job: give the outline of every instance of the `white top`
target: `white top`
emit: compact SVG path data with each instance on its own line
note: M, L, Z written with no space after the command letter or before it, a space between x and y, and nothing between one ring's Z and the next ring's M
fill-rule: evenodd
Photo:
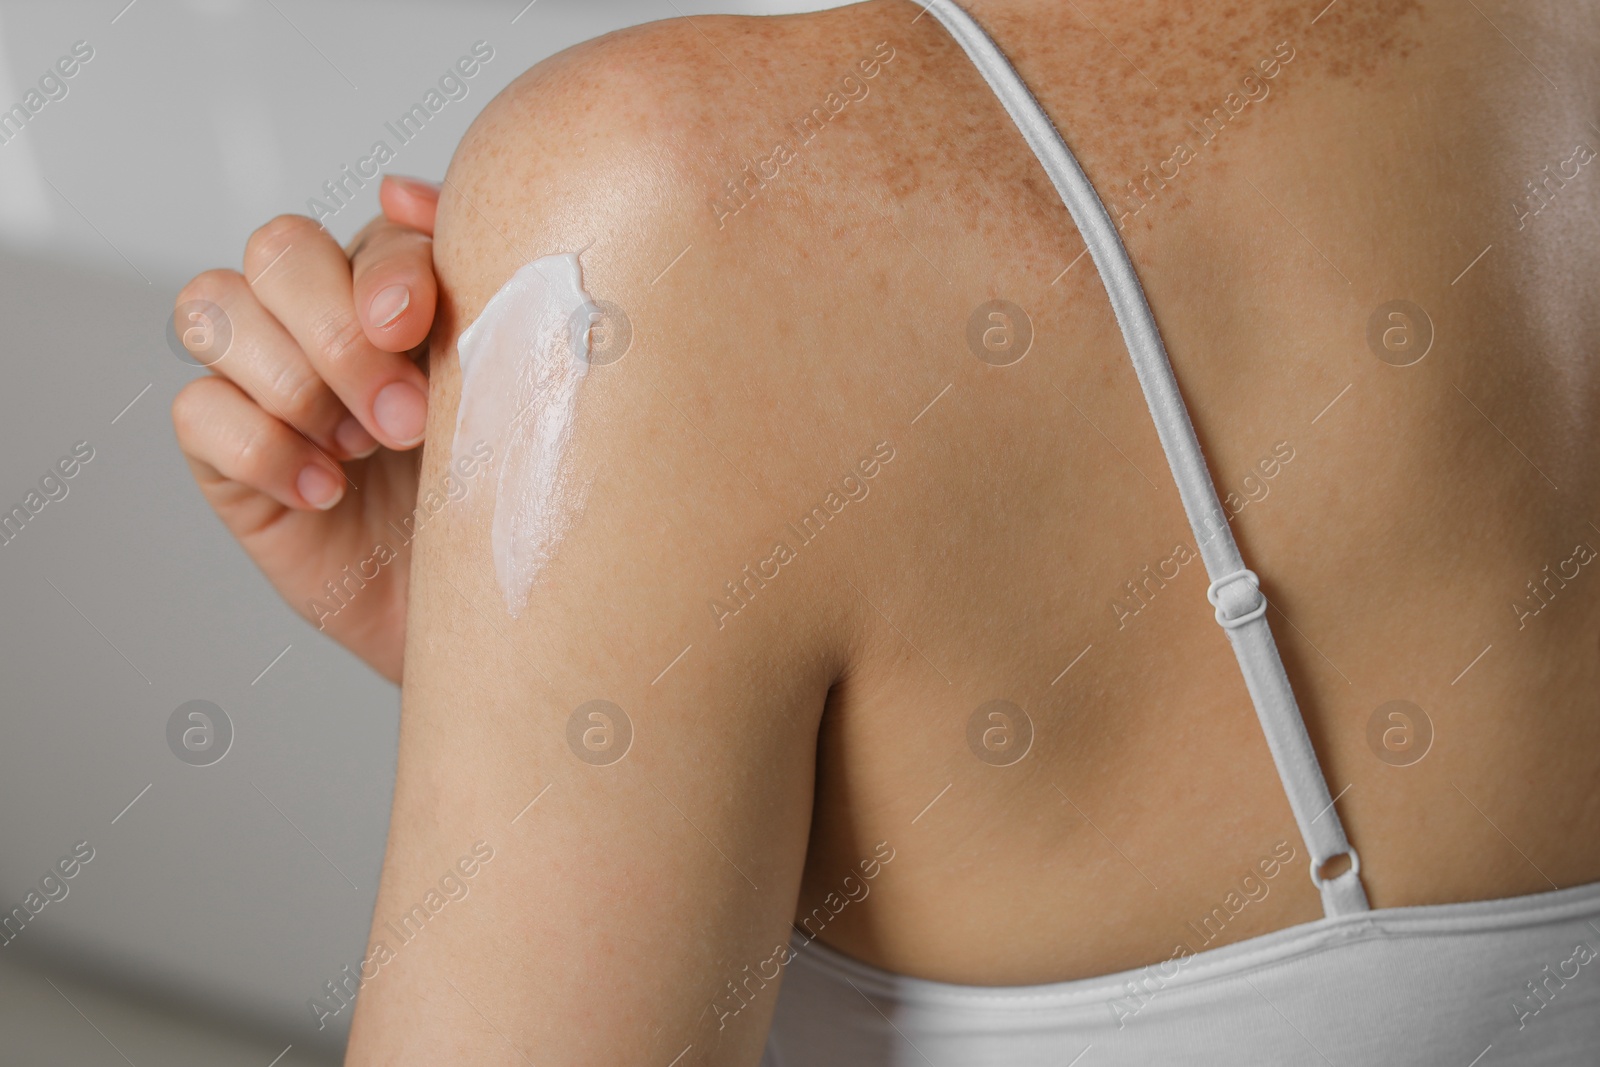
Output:
M762 1067L1099 1067L1300 1065L1485 1067L1600 1064L1600 884L1504 900L1379 910L1321 920L1121 974L1045 985L1002 987L961 986L896 976L795 936Z
M1600 1063L1600 884L1517 898L1464 904L1371 910L1361 884L1359 858L1346 839L1274 642L1257 576L1245 567L1214 487L1149 306L1126 250L1093 187L1047 115L996 44L953 0L921 4L946 27L994 91L1050 178L1081 232L1117 318L1211 582L1207 596L1229 637L1302 837L1325 908L1322 920L1102 978L1024 987L961 986L897 976L858 962L796 933L762 1067L868 1067L872 1065L1108 1067L1119 1064L1446 1064L1464 1066ZM1352 861L1338 876L1320 881L1314 872L1342 853Z

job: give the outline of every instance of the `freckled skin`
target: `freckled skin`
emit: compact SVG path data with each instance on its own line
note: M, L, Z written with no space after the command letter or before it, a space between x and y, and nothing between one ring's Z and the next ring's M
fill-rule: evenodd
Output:
M574 441L575 464L593 478L588 507L519 625L490 629L470 603L494 600L480 554L485 519L469 503L427 528L414 567L399 789L385 890L397 906L448 850L424 832L517 810L546 779L603 792L559 811L580 831L541 830L539 862L509 853L495 868L535 897L511 902L493 936L580 969L639 951L682 970L584 972L611 1005L655 1005L714 960L765 960L788 919L808 915L881 840L897 857L821 939L886 969L953 982L1012 985L1084 977L1158 961L1281 840L1297 857L1216 945L1320 916L1300 842L1197 563L1160 572L1190 534L1104 294L1066 211L1004 112L955 44L908 0L881 0L809 16L670 20L583 45L535 68L485 110L453 161L435 244L442 286L424 481L437 475L459 388L451 341L514 270L535 256L582 249L586 289L627 309L635 339L628 357L586 379ZM1274 607L1270 619L1296 692L1376 907L1528 894L1600 879L1600 572L1587 567L1541 602L1527 584L1600 540L1599 160L1559 184L1537 216L1519 221L1530 183L1600 139L1600 24L1594 4L1341 0L1337 3L972 0L1112 206L1287 41L1268 95L1247 105L1128 220L1124 231L1221 495L1244 501L1232 528ZM565 778L564 715L597 694L638 711L636 779ZM1035 727L1028 757L1003 769L978 760L965 740L973 710L996 698L1020 705ZM1368 745L1369 719L1390 700L1412 700L1432 719L1433 749L1414 767L1385 764ZM1022 306L1034 333L1025 359L997 368L968 351L969 317L993 298ZM1380 360L1367 339L1376 309L1403 298L1432 321L1431 350L1411 367ZM895 455L808 545L790 530L882 441ZM496 993L549 1036L557 1011L595 1012L555 979ZM810 142L793 129L886 41L895 54ZM602 898L638 945L563 941ZM441 755L440 731L461 718L497 746L476 762ZM757 1000L719 1056L757 1048L768 1001ZM454 995L430 988L356 1019L371 1041L386 1015ZM782 142L794 153L777 175L726 198ZM799 550L764 586L749 578L783 538ZM590 1049L595 1063L644 1061L643 1044ZM764 887L746 897L707 839ZM539 728L512 744L472 715ZM683 828L661 795L693 814L704 839ZM463 812L459 781L493 801Z

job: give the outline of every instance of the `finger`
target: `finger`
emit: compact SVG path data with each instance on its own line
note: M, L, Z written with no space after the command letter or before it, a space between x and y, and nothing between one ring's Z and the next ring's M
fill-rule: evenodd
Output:
M351 267L345 253L322 228L304 216L280 216L253 234L246 248L246 269L255 295L296 341L314 369L372 436L387 447L404 450L420 443L425 426L427 381L419 367L406 356L381 350L368 339L355 310Z
M351 263L353 274L354 303L368 339L381 350L399 353L409 352L425 341L432 327L436 304L436 287L432 256L432 239L427 235L380 218L368 224L354 242Z
M311 438L323 449L337 451L342 458L357 458L375 451L378 442L351 417L343 403L312 366L296 341L256 298L242 274L226 270L211 270L194 278L177 297L179 306L191 301L207 301L223 309L232 338L220 358L210 357L205 363L210 371L234 382L271 415Z
M436 214L440 191L440 185L415 178L387 175L380 184L379 199L385 216L390 222L433 236Z
M263 493L287 507L303 510L326 510L337 504L345 492L344 471L297 432L266 413L233 383L220 377L199 378L184 387L173 402L172 415L180 447L192 461L216 473L217 478L237 483Z

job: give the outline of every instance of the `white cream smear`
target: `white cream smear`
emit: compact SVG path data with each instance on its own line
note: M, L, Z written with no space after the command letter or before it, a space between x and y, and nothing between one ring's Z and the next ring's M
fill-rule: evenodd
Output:
M589 367L589 329L596 306L583 289L577 254L546 256L524 266L493 296L477 319L461 335L457 344L461 370L461 398L452 446L452 467L481 442L491 445L497 468L491 546L497 579L509 613L515 618L523 611L538 574L552 558L583 504L587 486L573 476L567 454L573 431L579 386Z

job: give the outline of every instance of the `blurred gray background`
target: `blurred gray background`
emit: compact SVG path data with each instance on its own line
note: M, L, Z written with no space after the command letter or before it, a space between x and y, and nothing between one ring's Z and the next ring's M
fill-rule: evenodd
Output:
M0 110L17 103L80 40L94 55L0 150L0 513L19 503L81 441L94 456L0 552L0 913L17 906L81 840L95 855L0 952L0 1064L291 1065L338 1062L351 1012L319 1031L309 1000L363 952L384 846L395 754L399 692L322 638L280 601L204 505L175 447L168 411L172 397L198 371L175 358L164 339L174 294L187 278L210 266L237 267L248 233L275 214L300 211L345 164L352 164L479 39L494 47L494 58L384 170L437 179L478 109L527 66L572 44L626 25L702 12L774 13L834 6L829 0L559 0L415 3L294 0L110 0L92 3L6 1L0 8ZM233 723L233 747L213 766L188 766L167 747L166 728L174 709L191 699L215 702ZM377 209L375 181L327 224L344 241Z

